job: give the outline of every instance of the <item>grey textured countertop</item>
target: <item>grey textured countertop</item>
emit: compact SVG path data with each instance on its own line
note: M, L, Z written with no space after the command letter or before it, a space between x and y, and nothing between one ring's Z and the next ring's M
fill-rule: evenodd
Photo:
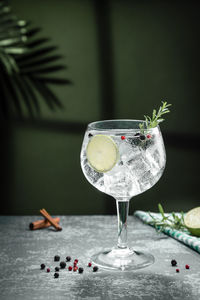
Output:
M18 299L22 300L47 299L142 299L157 299L161 300L180 299L200 299L200 255L186 246L163 234L159 234L151 227L144 224L135 217L129 215L128 234L129 245L150 251L155 257L155 263L146 268L130 272L112 272L99 269L96 273L86 266L92 253L102 249L114 246L117 240L117 216L62 216L60 222L63 228L62 232L56 232L51 228L34 231L29 231L28 226L30 222L36 220L39 216L0 216L0 299ZM54 278L54 267L58 265L53 259L56 254L60 255L63 259L68 255L79 260L79 265L84 267L84 273L70 272L66 269L60 270L58 279ZM176 269L170 265L171 259L177 260L180 273L176 273ZM41 262L52 269L50 273L40 269ZM185 264L189 264L191 269L185 270Z

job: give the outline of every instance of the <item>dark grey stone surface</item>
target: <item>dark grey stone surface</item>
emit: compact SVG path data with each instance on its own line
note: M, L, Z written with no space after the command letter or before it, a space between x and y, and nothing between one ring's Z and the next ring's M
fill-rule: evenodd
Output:
M146 268L130 272L113 272L101 270L94 274L91 269L86 267L91 254L104 248L111 247L117 242L117 221L115 216L61 216L62 232L56 232L51 228L34 231L28 229L29 223L39 217L23 216L0 216L0 300L18 299L22 300L47 299L136 299L157 299L162 300L169 299L200 299L200 255L186 246L163 234L159 234L151 227L144 224L134 216L129 216L129 226L128 235L129 245L150 251L155 257L155 263ZM54 267L58 265L53 259L56 254L60 255L63 260L68 254L74 259L79 258L79 265L84 267L84 273L80 274L66 270L60 270L58 279L54 278ZM177 259L180 273L176 273L176 269L170 265L171 259ZM52 269L50 273L40 269L41 262ZM185 264L189 264L191 269L185 270Z

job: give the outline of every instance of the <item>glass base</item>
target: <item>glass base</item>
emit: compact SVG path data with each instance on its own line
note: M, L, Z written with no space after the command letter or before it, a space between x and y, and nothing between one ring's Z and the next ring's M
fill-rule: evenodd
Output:
M92 262L96 265L104 269L111 270L115 270L128 271L140 269L148 266L154 263L154 257L150 254L144 251L137 251L130 248L114 248L112 249L103 251L93 255L91 258Z

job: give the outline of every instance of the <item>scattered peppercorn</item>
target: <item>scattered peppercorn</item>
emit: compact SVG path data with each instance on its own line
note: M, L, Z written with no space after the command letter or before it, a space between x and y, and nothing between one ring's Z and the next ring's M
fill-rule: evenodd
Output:
M56 255L54 257L54 261L59 261L60 260L60 256Z
M138 132L133 136L140 136L140 133Z
M66 266L66 263L63 261L61 263L60 261L60 266L63 270Z
M190 267L187 263L185 266L186 269L189 269Z
M177 264L177 262L174 258L172 261L171 259L171 264L172 266L176 266Z
M79 273L83 273L84 269L81 267L78 269Z
M57 278L59 277L59 273L54 273L54 277Z
M67 256L66 259L67 262L71 261L71 257L69 256Z
M179 273L181 271L178 269L176 269L176 272Z
M73 270L75 272L78 270L78 271L80 274L84 272L84 268L83 267L79 267L78 269L77 263L78 263L78 259L75 259L73 265L74 266L68 266L68 270L71 271ZM60 268L57 266L55 269L54 277L57 278L59 277L59 273L58 273L61 267L61 269L64 269L66 266L66 262L62 261L60 263ZM56 255L54 257L54 261L58 261L60 260L60 256ZM93 272L97 272L99 268L97 267L99 266L94 266L93 268ZM66 259L67 263L69 261L71 261L71 257L69 256L67 256ZM41 269L45 269L45 264L42 264L40 265ZM172 260L171 263L173 265L175 265L177 264L175 260ZM92 262L88 262L88 267L90 267L92 266ZM185 268L188 269L190 268L189 265L185 265ZM50 272L50 268L47 268L46 271L48 273ZM176 272L179 272L179 269L176 269ZM175 261L175 264L174 263Z
M125 140L125 136L121 136L121 140Z
M90 132L88 135L89 138L93 136Z
M45 264L41 264L40 266L42 270L43 269L45 268Z
M93 272L97 272L98 271L98 267L96 266L93 267Z

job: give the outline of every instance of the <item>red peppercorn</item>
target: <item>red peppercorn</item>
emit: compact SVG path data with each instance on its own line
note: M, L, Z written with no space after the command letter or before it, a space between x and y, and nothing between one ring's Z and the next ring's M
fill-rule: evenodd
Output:
M77 262L75 262L73 264L75 268L77 266Z
M92 265L92 263L90 261L88 264L88 267L91 267Z
M78 263L78 259L76 259L75 258L74 263Z
M178 269L176 269L176 271L178 274L180 270Z
M186 269L189 269L190 267L187 263L185 266Z
M121 140L125 140L125 136L121 136Z
M146 138L147 137L149 139L152 137L151 134L147 134Z
M75 272L79 269L78 268L76 265L73 269L74 273Z
M50 272L50 268L47 268L47 272Z
M69 266L68 269L70 271L72 271L73 268L71 267L73 266Z

